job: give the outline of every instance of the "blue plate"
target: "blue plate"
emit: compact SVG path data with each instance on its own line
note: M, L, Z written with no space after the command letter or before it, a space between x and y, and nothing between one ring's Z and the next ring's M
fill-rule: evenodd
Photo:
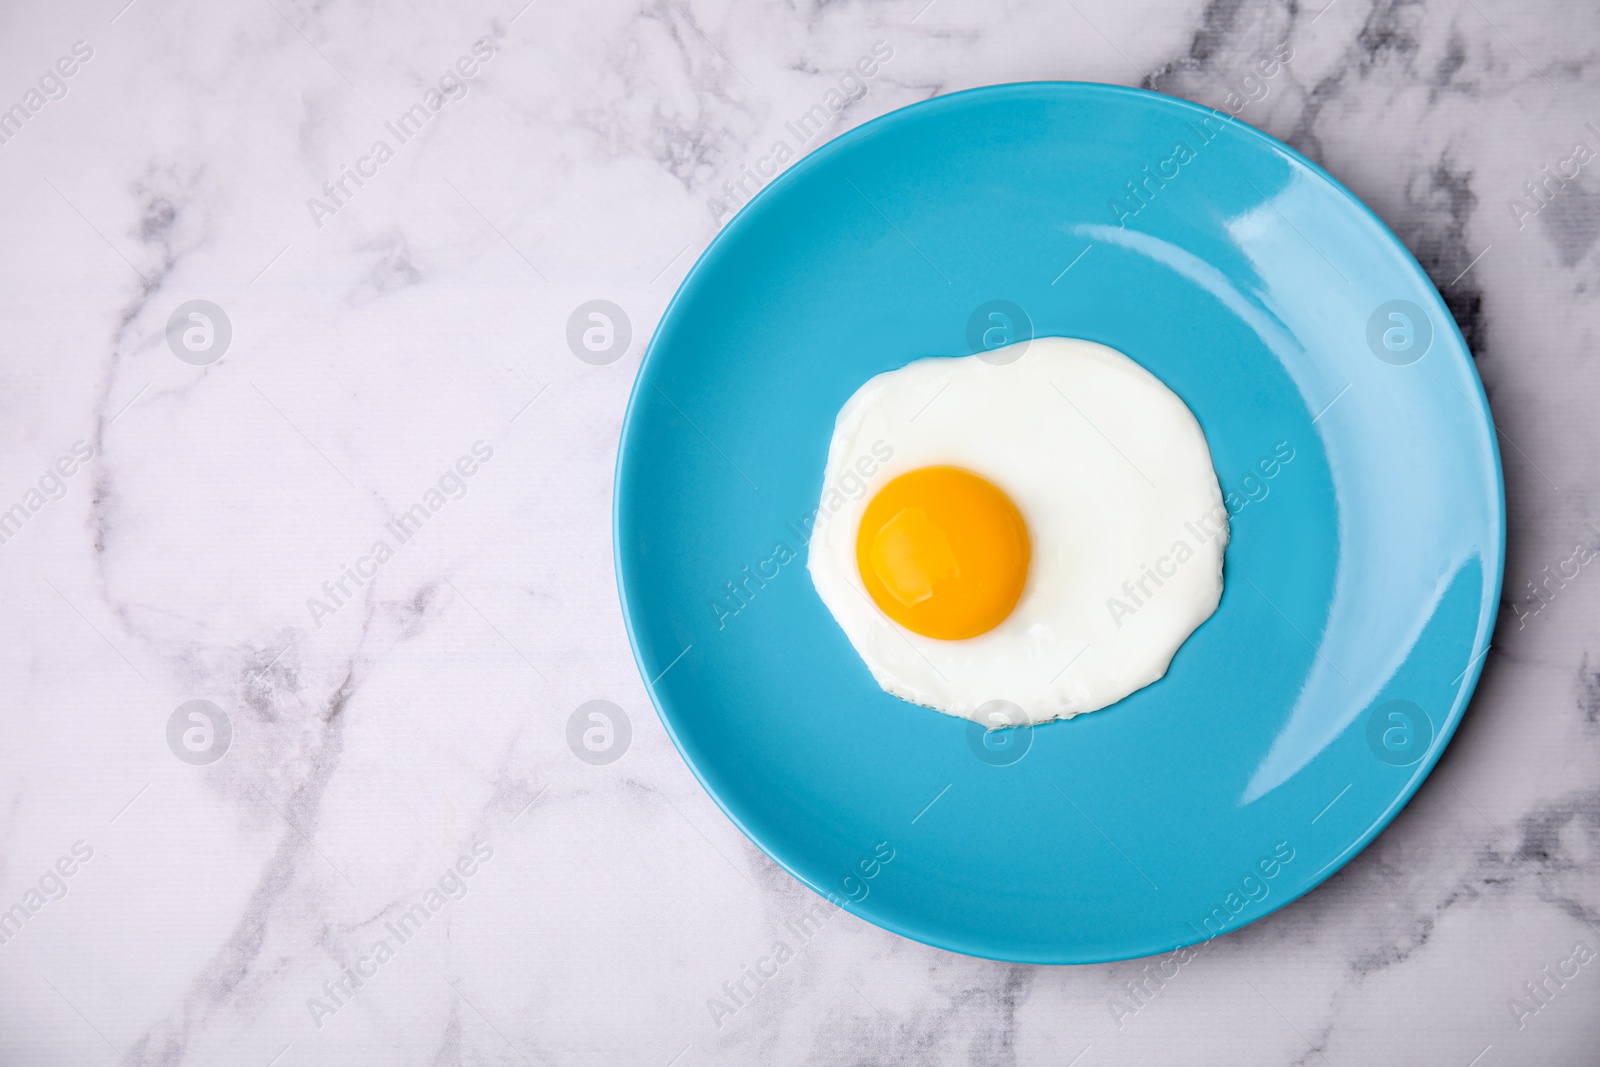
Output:
M1432 284L1402 244L1349 192L1294 150L1220 113L1147 92L1094 84L1036 83L976 89L907 107L840 136L775 179L720 232L667 308L639 372L620 442L615 499L616 565L627 624L639 665L667 730L712 797L753 842L803 882L884 928L953 951L1019 962L1083 963L1152 955L1231 931L1304 894L1366 846L1417 789L1457 726L1476 681L1496 614L1503 561L1504 503L1495 432L1467 347ZM1088 338L1127 353L1178 392L1202 423L1233 518L1221 607L1181 648L1165 678L1105 710L1070 721L993 733L882 693L816 594L805 566L805 525L818 504L831 429L840 406L867 378L922 356L964 354L1031 335Z

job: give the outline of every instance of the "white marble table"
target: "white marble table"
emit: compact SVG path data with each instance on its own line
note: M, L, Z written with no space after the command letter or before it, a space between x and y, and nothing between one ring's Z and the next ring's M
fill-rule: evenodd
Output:
M884 1064L1581 1065L1600 1059L1600 964L1573 961L1600 943L1600 581L1582 561L1600 540L1596 474L1600 186L1583 156L1600 148L1600 16L1593 4L1338 0L1325 10L1249 0L782 4L235 0L68 0L5 8L1 26L0 115L0 597L0 910L0 1063L22 1065ZM1505 609L1476 701L1438 770L1389 830L1335 878L1291 907L1208 946L1157 989L1139 962L1076 969L1005 966L939 952L839 913L806 940L786 932L815 898L751 847L699 789L651 712L620 623L610 552L611 475L621 416L644 345L671 292L728 213L791 155L885 111L971 85L1055 77L1140 84L1234 111L1328 166L1403 237L1444 292L1474 348L1503 436L1511 531ZM589 700L614 702L632 726L612 763L576 759L567 722ZM632 337L585 361L566 342L572 312L598 298L624 309ZM731 1016L707 1006L782 937L797 957ZM1519 1013L1511 1002L1563 966L1578 973ZM843 109L819 129L797 123L832 92ZM1292 55L1270 79L1251 73L1274 50ZM875 75L842 80L877 48Z

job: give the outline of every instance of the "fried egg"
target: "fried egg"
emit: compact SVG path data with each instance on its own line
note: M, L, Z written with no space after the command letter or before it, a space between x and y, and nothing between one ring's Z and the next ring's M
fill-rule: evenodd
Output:
M1171 389L1129 357L1104 344L1049 336L973 356L920 359L866 381L837 415L823 476L823 493L809 542L808 571L821 598L881 688L897 697L992 727L1051 721L1105 708L1164 676L1178 649L1220 603L1229 523L1206 438L1193 413Z

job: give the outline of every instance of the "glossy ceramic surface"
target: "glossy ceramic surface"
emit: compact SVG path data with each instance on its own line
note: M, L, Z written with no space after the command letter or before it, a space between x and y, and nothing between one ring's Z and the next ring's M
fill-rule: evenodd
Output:
M1224 115L1155 94L1097 84L1031 83L963 92L898 111L838 138L773 181L725 228L688 277L661 322L639 373L620 446L615 495L618 580L634 650L666 728L711 795L760 848L807 884L889 930L959 952L1027 962L1090 962L1147 955L1236 929L1313 888L1381 831L1426 776L1463 714L1495 621L1503 552L1503 498L1494 431L1470 356L1438 294L1402 244L1348 192L1293 150ZM1112 707L1071 721L994 734L882 693L821 603L805 570L805 525L817 506L829 437L838 408L866 378L921 356L963 354L1032 334L1083 337L1119 348L1163 379L1199 417L1233 515L1222 605L1180 650L1165 678Z

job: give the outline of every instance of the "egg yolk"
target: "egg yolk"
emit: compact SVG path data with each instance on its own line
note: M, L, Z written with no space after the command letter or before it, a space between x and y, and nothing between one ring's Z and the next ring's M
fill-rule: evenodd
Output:
M1016 506L1002 490L974 473L953 466L929 466L905 473L885 484L864 510L855 547L859 572L872 599L891 620L918 634L942 640L962 640L989 632L1009 615L1024 591L1031 551L1027 528Z

